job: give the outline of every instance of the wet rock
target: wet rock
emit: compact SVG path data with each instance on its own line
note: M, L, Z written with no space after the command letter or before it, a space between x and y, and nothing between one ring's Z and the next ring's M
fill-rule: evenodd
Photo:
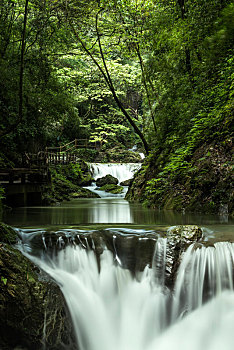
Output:
M0 224L0 242L5 243L11 244L15 244L17 240L17 232L11 227L5 224L1 223Z
M96 193L93 192L88 189L80 187L78 190L70 195L71 198L100 198L100 196Z
M124 187L113 184L107 184L99 188L99 190L108 192L114 194L119 194L123 192L123 188Z
M202 231L200 227L193 225L181 225L168 228L168 233L151 231L140 234L136 231L132 230L127 230L127 237L124 230L118 229L86 230L88 231L78 230L70 230L52 231L48 232L39 230L31 235L22 235L23 244L30 244L32 254L36 255L43 250L48 254L53 254L57 251L64 248L68 245L80 245L85 249L91 249L95 251L98 260L103 251L106 247L115 255L120 259L122 267L127 268L134 274L144 269L146 265L152 266L153 262L153 258L157 240L160 238L167 238L166 249L166 259L164 262L164 253L161 252L162 262L159 258L158 263L163 271L165 266L165 283L167 287L172 288L176 277L177 271L181 261L182 257L188 246L194 243L200 244L202 236Z
M133 180L132 179L128 179L128 180L123 181L119 184L122 186L130 186L130 185Z
M180 225L174 226L169 228L167 232L167 242L166 265L166 275L165 281L167 286L170 287L173 285L175 280L177 271L181 261L183 254L186 250L190 244L197 242L202 238L202 230L199 226L193 225Z
M117 185L118 183L118 179L109 174L105 176L97 179L96 181L96 185L99 187L101 187L108 184L112 184Z
M78 179L76 183L79 186L90 186L94 180L91 175L92 174L86 174L88 175L83 175L83 177Z
M0 348L7 350L18 348L25 348L29 350L38 350L44 348L53 350L72 349L77 349L75 343L71 324L63 296L58 286L48 279L47 275L41 273L39 269L16 249L6 244L1 243L0 248L0 271L1 269L0 284L1 289L0 298Z

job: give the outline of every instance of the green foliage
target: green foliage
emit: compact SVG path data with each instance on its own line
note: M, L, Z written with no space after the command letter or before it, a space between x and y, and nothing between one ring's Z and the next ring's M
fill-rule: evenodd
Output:
M112 184L107 184L101 187L100 188L101 191L104 191L109 192L113 194L118 194L122 193L124 188L121 186L116 185Z
M6 285L7 283L7 278L5 278L2 276L1 275L1 279L0 279L3 284Z
M181 1L154 0L98 1L66 1L66 6L61 2L40 2L33 0L29 2L29 9L24 68L23 117L22 122L1 140L1 152L5 154L0 161L3 166L16 166L25 152L36 152L47 146L57 146L77 138L99 144L105 161L117 159L111 153L113 148L122 154L121 149L128 148L139 142L135 126L151 146L151 154L142 169L139 186L146 189L146 197L160 200L168 194L172 185L181 179L181 186L194 177L198 181L203 180L210 168L197 169L192 160L198 148L216 141L227 145L232 136L231 127L233 120L233 59L232 44L234 29L232 20L234 11L233 1L197 1L187 0L184 7ZM24 1L12 2L3 0L0 15L0 121L0 132L5 130L17 120L19 103L19 68L24 8ZM88 179L81 166L76 168L72 166L67 170L57 169L54 180L66 189L67 181L75 178L84 183ZM93 161L97 155L97 150L76 150L80 157ZM204 163L213 156L208 149L206 154L199 155L199 162ZM131 127L122 112L129 114L132 123ZM210 203L216 202L211 194ZM149 168L153 173L147 177ZM216 197L222 196L218 189ZM123 107L116 104L117 99Z
M4 194L5 192L4 188L0 186L0 200L4 198Z

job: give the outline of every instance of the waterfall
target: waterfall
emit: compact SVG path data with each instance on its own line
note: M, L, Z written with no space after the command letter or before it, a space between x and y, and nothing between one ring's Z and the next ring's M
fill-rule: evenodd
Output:
M96 180L107 175L111 175L119 180L119 184L123 181L133 178L135 172L140 169L141 165L141 163L90 163L89 165L92 176L95 180ZM118 194L114 194L103 191L98 190L96 187L95 183L93 183L92 186L85 187L95 193L96 193L101 197L103 198L108 197L119 197L124 198L127 192L128 187L124 185L124 189L122 193Z
M87 243L78 246L69 245L59 251L52 257L47 256L43 259L33 258L60 286L70 311L80 350L166 350L170 349L177 350L218 350L222 349L233 350L234 299L233 286L233 270L234 244L228 243L218 243L211 247L203 247L195 249L194 245L190 246L184 255L180 265L174 291L167 290L164 285L166 265L166 238L157 238L152 261L152 267L146 266L142 272L138 272L135 276L127 269L123 268L118 255L118 260L104 245L99 264L95 252L95 243L89 244L86 238L82 240ZM117 237L113 236L114 244Z
M226 290L233 290L233 275L234 253L234 244L227 242L214 243L214 247L202 247L193 251L193 245L190 246L181 262L175 287L175 299L173 307L172 316L174 321L181 313L190 312L195 309L202 306L206 301Z
M123 181L131 179L136 171L140 169L141 165L141 163L90 163L90 168L92 175L95 180L98 178L103 177L109 174L115 177L119 180L119 183Z

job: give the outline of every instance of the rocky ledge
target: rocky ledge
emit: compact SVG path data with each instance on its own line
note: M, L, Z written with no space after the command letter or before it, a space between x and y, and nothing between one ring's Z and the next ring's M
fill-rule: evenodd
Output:
M1 289L0 298L0 348L3 350L12 350L20 347L28 350L47 349L55 350L70 349L74 350L76 347L72 327L63 296L58 286L43 273L18 250L9 244L15 243L17 239L16 232L6 225L0 224L0 269L1 273L0 278L0 285Z

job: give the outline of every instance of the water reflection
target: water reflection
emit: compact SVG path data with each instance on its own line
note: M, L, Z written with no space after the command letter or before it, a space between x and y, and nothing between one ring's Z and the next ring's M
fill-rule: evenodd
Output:
M88 211L88 223L134 223L134 218L128 202L122 199L123 200L118 200L111 198L113 199L98 200Z
M32 207L16 208L6 214L4 220L7 223L14 226L31 226L54 225L106 224L125 224L148 225L166 225L168 226L182 224L213 225L220 224L224 224L221 217L212 215L190 214L182 214L167 210L159 211L147 208L143 208L141 204L132 204L122 198L100 198L96 199L78 199L68 202L64 202L57 206L47 207ZM226 225L232 227L234 220L229 221Z

